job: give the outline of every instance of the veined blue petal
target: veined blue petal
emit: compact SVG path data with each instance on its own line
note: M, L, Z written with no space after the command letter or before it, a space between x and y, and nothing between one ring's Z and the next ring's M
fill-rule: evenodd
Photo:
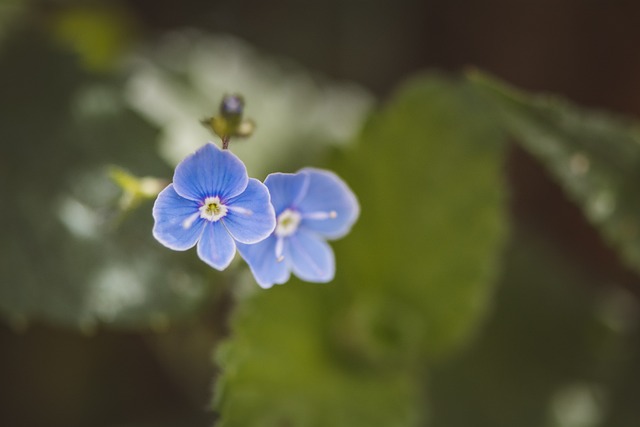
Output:
M201 201L208 197L218 196L223 201L240 194L246 188L248 181L246 168L242 161L232 153L226 150L222 150L212 143L208 143L186 158L176 167L173 181L176 192L183 197L197 201Z
M312 231L330 239L334 239L344 236L351 228L359 216L360 209L357 199L345 182L332 172L313 168L305 168L299 172L308 174L309 182L306 194L296 206L303 217L300 227Z
M271 173L265 180L265 184L268 188L271 195L271 202L274 206L276 215L278 215L287 208L290 208L303 198L306 193L308 185L308 177L306 173L289 174L287 173Z
M270 202L269 192L266 186L256 179L251 178L244 192L238 196L228 200L227 205L228 211L226 216L221 220L233 238L239 242L249 244L256 243L268 237L274 230L276 223L274 209Z
M291 266L294 274L303 280L311 282L327 282L333 279L335 272L335 260L333 252L330 246L322 239L310 233L299 230L297 233L287 238L288 242L288 246L285 250L285 258Z
M197 252L199 257L205 262L217 270L224 270L231 262L235 254L236 246L233 239L222 224L219 222L207 222L197 246Z
M180 251L189 249L195 245L203 231L204 221L199 216L199 207L198 203L180 196L175 190L173 184L171 184L160 192L153 206L152 214L155 221L153 229L153 236L162 244L171 249Z
M266 289L271 287L275 284L282 284L289 280L290 274L290 269L284 261L278 261L275 252L276 240L275 236L272 236L256 244L249 245L240 243L237 246L239 253L249 266L257 282L261 287Z

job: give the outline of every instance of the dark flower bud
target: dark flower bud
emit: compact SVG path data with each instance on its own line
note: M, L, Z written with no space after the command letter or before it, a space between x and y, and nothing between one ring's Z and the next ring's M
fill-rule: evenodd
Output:
M220 113L223 117L228 118L238 118L242 116L244 107L244 100L242 96L238 95L225 95L220 105Z
M252 134L255 128L255 122L250 119L243 119L244 103L244 98L240 95L235 94L231 95L225 95L220 103L218 115L201 120L201 123L222 139L222 148L227 149L231 137L247 137Z

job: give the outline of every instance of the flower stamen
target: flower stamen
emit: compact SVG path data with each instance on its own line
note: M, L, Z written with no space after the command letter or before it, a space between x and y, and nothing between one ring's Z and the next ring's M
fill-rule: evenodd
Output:
M222 204L219 197L215 196L216 197L207 197L205 200L203 205L199 208L200 216L202 218L212 222L215 222L226 216L228 209L226 205Z
M298 212L294 210L289 209L285 209L277 218L277 224L274 233L277 237L281 238L289 236L295 233L302 219L302 215Z

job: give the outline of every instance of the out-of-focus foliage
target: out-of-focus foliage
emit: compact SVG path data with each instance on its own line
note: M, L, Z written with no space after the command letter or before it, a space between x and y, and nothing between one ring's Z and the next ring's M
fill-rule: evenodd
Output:
M12 28L15 21L18 20L26 7L26 0L3 0L0 4L0 43L2 42L5 36Z
M437 78L407 85L388 109L371 117L359 144L336 156L332 166L347 180L361 199L364 214L350 237L336 244L340 270L326 303L316 286L300 285L253 295L242 302L233 324L233 337L220 352L224 376L220 379L217 404L225 426L253 424L276 425L343 425L526 426L584 427L632 425L639 417L630 399L620 397L637 389L625 376L635 374L638 307L627 294L616 288L599 288L599 279L521 224L512 237L504 264L497 310L490 319L486 331L458 356L448 359L443 357L477 326L491 288L492 268L504 223L501 214L501 139L508 133L544 163L607 238L622 248L626 261L637 269L640 264L634 259L636 204L631 192L636 184L638 148L637 126L609 115L585 111L560 101L517 95L475 75L469 83L450 83ZM419 385L434 356L446 362L433 365L426 399ZM426 422L419 402L433 403ZM376 385L357 392L368 381ZM280 333L289 324L292 332ZM340 394L344 390L356 399Z
M633 268L640 272L640 199L637 188L640 181L640 125L603 112L586 111L556 97L546 96L531 97L505 86L478 73L471 73L470 77L496 104L502 115L502 124L524 147L544 164L568 193L582 208L586 217L601 230L604 237L616 248L620 250L623 259Z
M122 192L119 202L119 208L124 212L137 208L140 203L146 200L153 199L162 191L167 184L165 180L152 177L138 177L119 167L114 166L109 169L109 176L114 183L118 185Z
M52 31L57 41L69 47L78 54L83 66L90 71L99 72L107 72L119 63L119 57L130 47L135 31L135 26L131 19L123 9L117 7L115 2L110 5L97 3L61 9L52 19Z
M198 121L217 108L223 88L246 88L260 108L248 109L249 115L262 123L251 146L247 146L247 163L264 174L279 165L300 162L324 151L332 143L343 143L353 135L371 101L370 95L355 86L317 85L303 70L286 71L286 67L260 57L249 47L234 39L174 34L155 57L142 53L128 57L126 68L113 65L112 39L122 32L118 13L87 9L71 9L56 16L59 31L70 26L69 34L82 42L67 54L56 52L51 42L29 32L13 36L2 55L0 121L2 192L4 205L14 207L0 211L0 219L11 225L0 245L0 312L19 328L34 319L91 330L99 323L118 327L164 329L172 320L183 318L210 304L216 293L223 292L227 278L199 263L194 254L169 252L152 238L148 184L157 192L158 180L135 179L134 175L157 176L169 183L175 162L213 137ZM74 22L84 25L94 22L83 14L87 13L118 34L101 34L99 25L87 33L76 31ZM107 77L104 72L117 68L124 70ZM233 141L234 148L242 149L243 141ZM89 73L78 67L78 60L89 69ZM39 71L47 68L47 79L43 79ZM160 149L155 143L160 135ZM210 71L221 80L211 78ZM237 73L244 68L249 74Z
M348 151L345 159L329 164L352 185L362 204L362 214L358 227L342 244L338 253L343 263L340 279L357 287L358 291L373 295L377 307L371 315L382 320L383 335L416 346L417 354L432 358L445 353L462 340L484 312L495 275L503 237L507 227L504 209L503 134L497 125L493 113L468 85L436 76L417 77L402 86L393 102L382 113L371 116L356 149ZM357 319L352 338L361 336L358 324ZM422 320L415 327L411 327L413 317ZM390 351L396 344L393 339L387 343Z
M128 109L114 81L93 78L77 69L73 57L51 52L46 41L32 34L22 34L2 53L3 66L0 70L0 91L3 95L0 113L0 192L3 202L0 218L6 226L0 245L0 312L18 327L33 319L91 330L98 322L136 328L164 327L172 317L187 315L202 303L202 298L210 293L204 279L211 274L187 257L168 253L151 238L150 204L120 219L117 214L118 188L108 179L107 166L115 163L137 172L169 177L170 170L155 153L153 140L157 132ZM46 67L48 75L45 80L39 72ZM25 98L39 101L25 103Z
M312 162L329 146L344 144L354 136L373 101L372 96L362 88L354 84L328 82L314 77L295 64L263 55L242 41L229 36L214 36L197 33L182 32L170 34L153 49L135 59L127 90L128 104L161 130L158 139L160 154L171 164L176 164L205 141L218 138L203 126L193 126L194 119L203 119L216 113L222 96L226 94L241 93L247 101L243 116L258 123L249 140L233 139L230 147L245 163L250 175L261 178L274 171L292 172Z
M223 376L219 381L217 406L223 415L221 425L306 426L415 426L424 415L420 409L424 368L428 360L445 355L465 338L483 315L492 286L505 229L502 173L502 136L493 116L469 86L430 76L407 83L384 111L371 117L356 146L334 156L331 166L348 182L361 201L362 217L351 235L336 244L338 265L337 279L328 287L295 282L251 295L242 301L232 326L233 335L220 355Z
M627 296L620 291L599 288L592 275L549 243L548 238L535 234L520 224L511 239L506 253L496 306L482 335L477 336L472 345L434 370L430 379L433 425L453 427L469 427L471 419L476 427L544 426L583 427L602 425L607 410L609 393L607 388L619 373L616 364L628 350L630 328L634 323L629 316Z

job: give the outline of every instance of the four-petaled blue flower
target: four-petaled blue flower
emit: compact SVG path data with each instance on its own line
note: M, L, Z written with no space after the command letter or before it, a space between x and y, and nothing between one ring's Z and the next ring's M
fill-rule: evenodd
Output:
M355 196L346 184L332 172L310 168L305 168L295 174L275 173L268 176L264 182L271 195L271 201L275 209L277 224L273 233L266 239L254 245L238 244L238 250L250 267L256 280L261 287L266 288L287 282L292 272L301 279L311 282L327 282L333 279L335 271L335 263L333 251L326 241L342 237L349 231L359 215L359 205Z
M252 244L261 241L271 234L276 224L274 209L270 202L270 196L266 186L256 179L249 179L244 163L230 152L222 150L210 142L186 158L176 168L172 184L166 187L158 196L153 207L154 226L153 235L161 243L171 249L182 251L190 248L197 244L197 253L200 258L215 269L222 270L230 264L236 252L236 243Z

